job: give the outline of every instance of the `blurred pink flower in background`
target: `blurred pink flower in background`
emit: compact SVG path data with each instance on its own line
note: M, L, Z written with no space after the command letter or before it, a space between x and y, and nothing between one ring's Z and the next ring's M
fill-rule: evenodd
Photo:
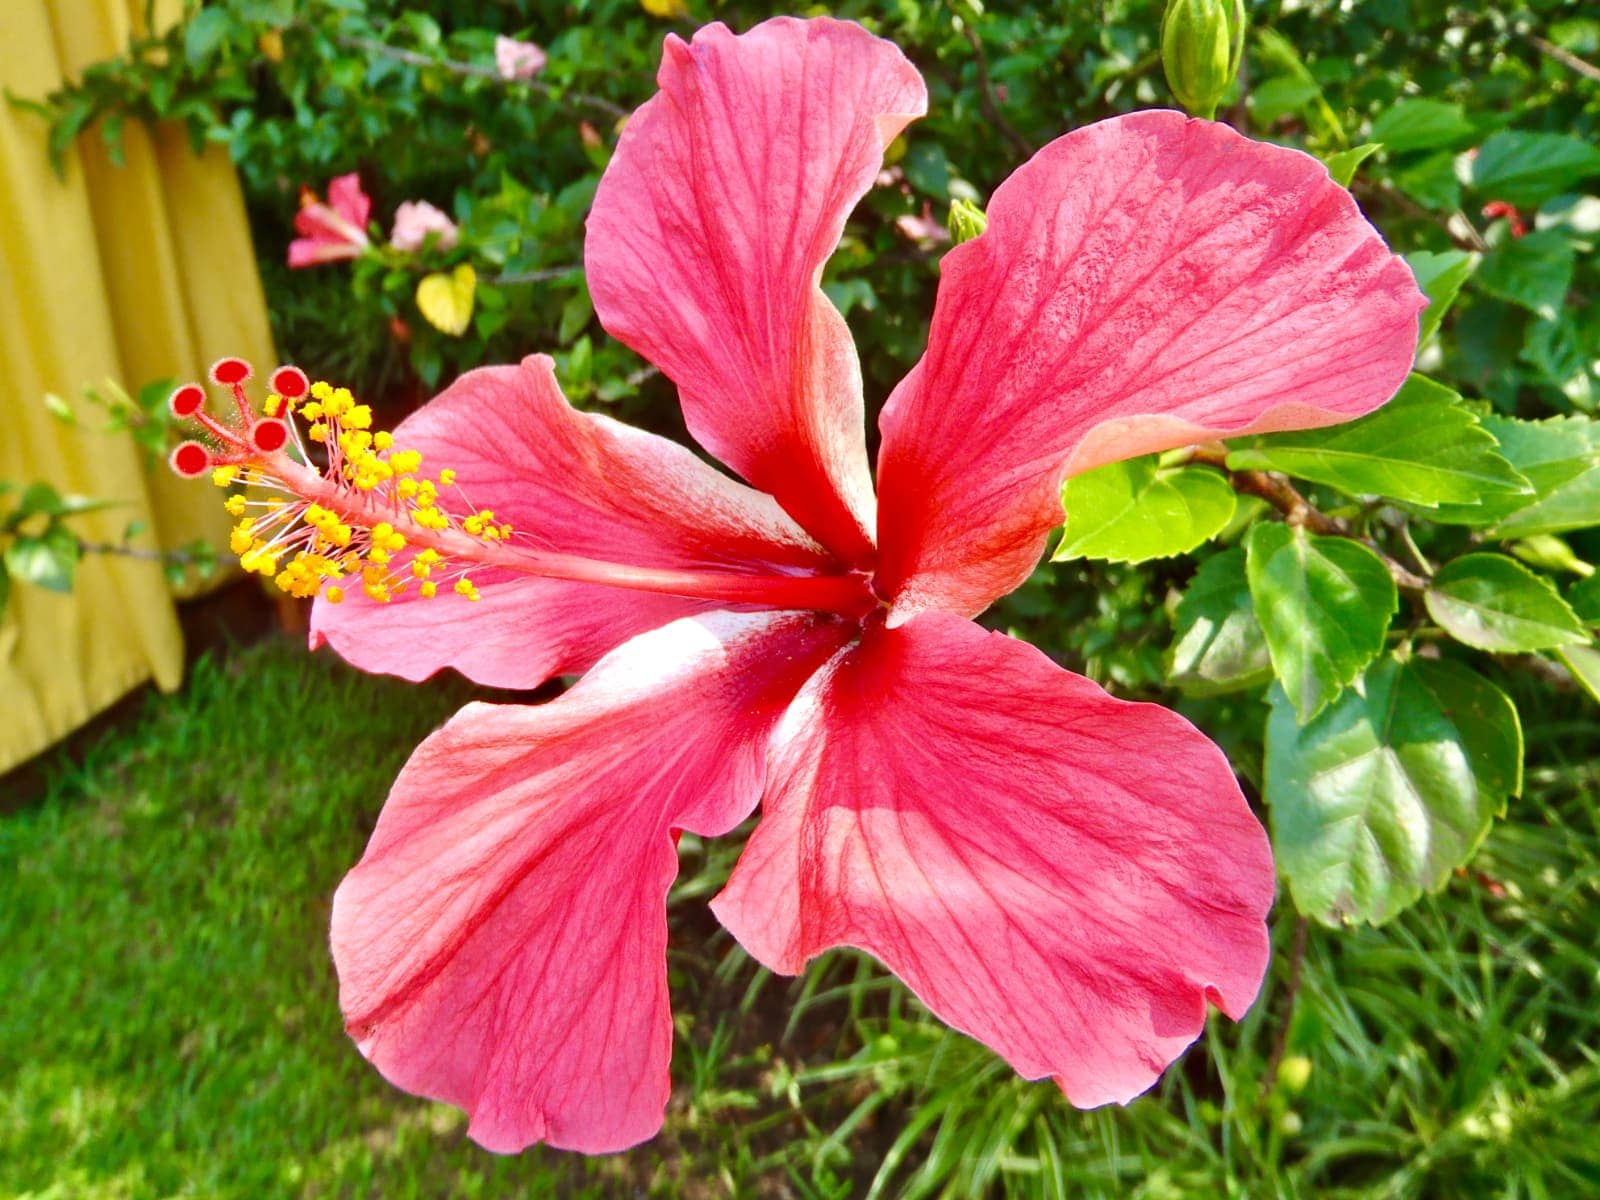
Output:
M421 249L429 233L437 235L436 247L445 251L457 245L458 229L454 222L442 211L427 201L407 201L400 204L396 211L389 244L400 250L414 252Z
M502 78L507 80L528 79L538 74L546 65L547 57L542 48L531 42L525 42L499 35L495 42L495 57L497 70Z
M334 179L328 186L328 202L324 204L310 188L302 188L299 208L294 221L296 231L303 236L292 241L288 249L288 265L293 269L359 257L370 245L365 229L371 212L371 199L363 192L357 173L350 173Z
M951 236L944 224L933 217L931 203L924 202L921 214L905 214L898 217L894 223L897 230L907 238L922 243L940 244L950 241Z

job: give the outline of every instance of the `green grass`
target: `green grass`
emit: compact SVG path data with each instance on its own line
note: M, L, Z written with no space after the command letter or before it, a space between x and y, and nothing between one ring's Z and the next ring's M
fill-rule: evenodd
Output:
M1600 1194L1600 1016L1595 1001L1600 941L1600 768L1592 758L1600 728L1551 705L1530 710L1531 786L1464 877L1383 931L1311 932L1292 1022L1282 1031L1293 921L1283 918L1269 990L1240 1027L1221 1020L1154 1094L1122 1110L1074 1113L1051 1087L1021 1082L984 1050L932 1022L900 988L858 955L833 955L794 982L758 971L704 911L738 847L685 838L670 961L679 1032L667 1129L654 1143L601 1161L546 1151L499 1159L470 1145L455 1111L395 1092L367 1067L341 1032L325 938L328 896L360 852L390 778L415 743L471 693L461 684L410 688L275 641L199 663L181 695L149 698L137 719L98 742L80 764L58 757L42 804L0 820L0 1195L92 1200L115 1197L753 1196L1570 1197ZM1263 1084L1280 1039L1289 1065L1272 1088Z

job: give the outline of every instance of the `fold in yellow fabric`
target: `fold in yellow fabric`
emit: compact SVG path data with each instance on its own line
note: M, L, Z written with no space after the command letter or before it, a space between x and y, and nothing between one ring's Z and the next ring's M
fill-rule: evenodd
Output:
M132 391L154 379L200 377L211 359L233 353L273 362L270 334L238 182L220 147L196 157L179 127L152 131L133 121L124 128L125 167L113 166L95 129L70 151L64 181L50 169L43 120L0 104L0 466L0 478L21 485L41 479L61 490L119 502L115 508L73 520L85 541L117 541L130 521L143 520L150 529L135 545L171 548L201 536L226 546L227 517L197 485L172 478L161 461L149 471L130 440L63 426L41 403L47 392L77 404L84 385L113 379ZM65 596L18 584L0 621L0 773L34 755L149 678L170 690L182 680L183 650L172 594L155 562L92 556L83 561L73 593ZM0 78L16 95L40 98L91 63L117 54L143 19L145 0L6 0L5 36L0 39ZM157 20L176 19L179 0L156 3Z

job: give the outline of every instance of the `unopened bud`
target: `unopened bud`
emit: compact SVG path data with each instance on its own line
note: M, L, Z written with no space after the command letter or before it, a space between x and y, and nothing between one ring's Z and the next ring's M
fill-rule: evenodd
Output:
M1304 1055L1289 1055L1284 1058L1280 1064L1277 1077L1279 1086L1293 1096L1302 1092L1309 1082L1313 1068L1312 1061Z
M1161 34L1163 67L1172 93L1191 115L1212 119L1217 105L1238 72L1246 23L1242 0L1169 0L1163 19Z
M973 239L983 234L987 226L987 217L983 209L970 200L959 198L952 201L949 210L947 224L954 243L959 244Z

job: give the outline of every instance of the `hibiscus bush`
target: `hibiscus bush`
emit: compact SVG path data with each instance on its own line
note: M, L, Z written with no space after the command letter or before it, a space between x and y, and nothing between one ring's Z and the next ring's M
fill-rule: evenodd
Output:
M213 366L226 420L189 384L171 402L201 433L173 451L174 468L230 488L240 560L313 606L311 636L365 669L421 680L446 667L502 689L584 676L544 705L469 706L416 750L333 908L344 1019L362 1051L399 1086L460 1105L481 1145L616 1151L660 1128L671 1048L663 908L683 835L721 837L762 811L713 911L747 953L783 975L834 946L869 950L932 1012L1081 1107L1132 1100L1202 1031L1208 1004L1243 1018L1266 977L1273 900L1293 1006L1311 925L1382 926L1461 875L1525 782L1525 709L1600 701L1600 425L1593 417L1600 330L1590 303L1600 211L1594 20L1571 10L1175 3L1011 16L968 5L838 6L836 19L756 25L756 11L718 9L740 37L671 5L443 12L238 1L211 6L47 102L60 134L152 110L230 147L246 176L284 346L303 368L274 371L258 405L237 359ZM1319 1034L1290 1014L1267 1057L1266 1095L1291 1065ZM378 418L453 380L390 434ZM660 433L687 434L749 488ZM1165 112L1175 94L1214 122Z

